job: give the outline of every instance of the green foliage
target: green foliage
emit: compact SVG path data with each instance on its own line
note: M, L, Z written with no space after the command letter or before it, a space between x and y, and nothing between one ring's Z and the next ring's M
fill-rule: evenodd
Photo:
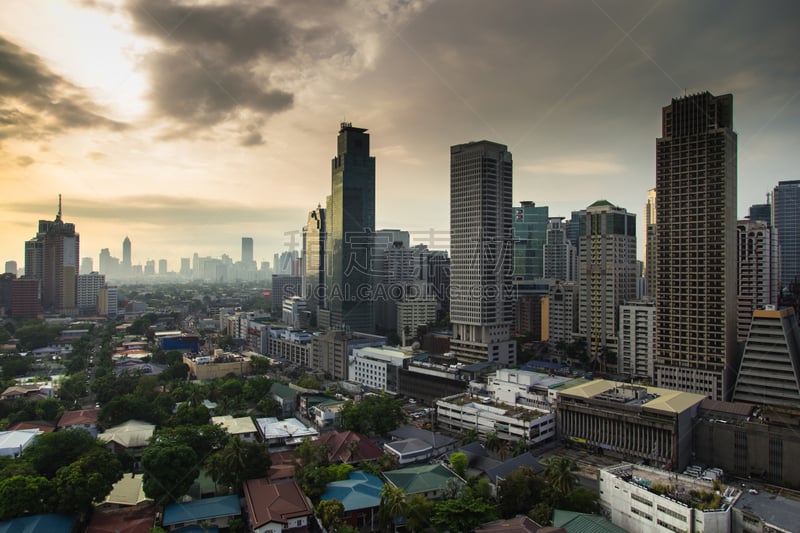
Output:
M323 492L328 482L332 481L331 476L334 471L329 471L327 467L330 465L328 457L330 451L328 447L317 444L312 441L306 437L297 449L298 454L295 463L295 478L307 496L316 502Z
M252 374L261 375L267 374L271 370L271 365L270 361L267 357L259 356L251 356L251 370Z
M201 425L208 424L210 417L209 410L203 405L193 406L186 402L179 405L174 420L175 424L180 425Z
M337 531L341 524L345 512L344 505L339 501L335 499L320 501L316 506L316 515L319 517L321 524L326 531Z
M551 457L546 464L546 469L545 476L552 487L560 496L565 496L571 492L577 481L576 475L571 471L575 463L568 457Z
M16 475L0 481L0 520L7 520L29 514L38 514L50 512L49 502L54 493L53 484L46 478L42 476L30 476Z
M547 488L546 481L542 477L535 474L531 468L523 467L508 475L498 486L499 513L504 517L508 518L525 513L544 499Z
M468 465L468 459L466 454L462 452L455 452L450 454L449 458L449 462L451 467L456 474L462 478L464 478L466 474L466 469Z
M431 520L434 510L434 502L421 494L413 494L407 500L406 523L407 528L411 531L423 531L429 528L431 524Z
M162 428L156 431L153 442L166 446L171 446L184 445L189 447L202 459L206 457L210 454L220 450L228 444L230 437L226 430L217 425L209 424L195 426L189 425L179 426L168 428Z
M596 492L580 486L572 490L565 498L562 506L566 510L590 514L599 512L598 502L599 496Z
M345 402L340 412L343 429L366 434L385 434L397 428L405 419L399 401L386 394L379 395L368 395L359 403L349 400Z
M56 422L60 417L63 412L63 405L57 398L47 398L40 400L35 400L19 399L14 401L8 418L10 425L23 421L34 420L43 420L51 422Z
M243 441L237 437L231 437L225 447L210 456L206 462L209 473L217 484L233 488L237 493L241 493L243 489L243 484L246 480L265 477L271 465L270 455L263 443Z
M469 491L463 491L457 498L441 501L434 504L434 514L430 522L438 528L453 531L471 531L482 524L496 519L495 507L489 502L476 496Z
M538 503L528 512L527 516L540 525L545 526L549 526L552 522L552 520L554 509L551 505L544 501Z
M477 442L479 439L479 435L476 429L467 429L462 432L461 442L462 446L473 442Z
M398 522L400 518L406 516L408 511L408 503L404 491L386 482L381 492L378 515L381 528L384 529L390 525L394 526Z
M246 380L243 386L242 391L245 400L249 402L257 403L267 398L271 399L270 394L270 390L274 382L274 381L266 377L258 376Z
M16 476L26 476L35 477L39 475L28 461L21 459L16 459L10 456L0 456L0 481Z
M13 355L5 355L0 360L0 368L2 369L3 377L7 379L26 375L32 367L34 362L32 357L25 357Z
M30 463L39 474L49 479L53 478L59 469L77 460L83 455L96 448L104 449L102 445L87 431L80 429L68 429L60 431L38 435L30 445L24 449L21 458Z
M59 390L59 397L70 406L78 402L86 395L87 387L87 378L82 372L65 377L61 382Z
M15 335L19 341L19 346L22 351L29 351L34 349L48 346L57 338L62 327L58 325L49 325L43 322L25 322L16 329Z
M167 412L156 403L138 394L130 393L113 398L104 404L98 416L98 420L108 426L114 426L130 420L140 420L149 422L158 425L162 423L167 417Z
M75 512L88 513L93 509L93 504L101 502L109 493L114 485L123 475L122 465L112 452L106 448L95 448L69 465L58 470L54 482L56 496L53 501L56 512L69 513Z
M319 390L322 385L321 381L317 378L313 376L309 375L302 375L296 382L297 385L302 388Z
M159 504L166 504L173 503L186 494L199 473L197 454L188 446L181 444L177 445L163 444L157 442L147 447L142 456L142 466L144 471L143 482L143 488L146 496L153 499Z

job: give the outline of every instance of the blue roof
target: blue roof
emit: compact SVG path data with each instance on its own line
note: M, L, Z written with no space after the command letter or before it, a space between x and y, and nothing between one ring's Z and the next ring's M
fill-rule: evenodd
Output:
M228 516L237 516L241 514L241 509L237 495L224 496L192 501L187 503L173 504L166 506L164 512L163 525L168 526L188 522L198 521Z
M42 514L38 515L28 516L0 522L0 533L71 533L76 518L72 515L56 514Z
M336 499L342 503L346 512L354 510L367 509L374 507L378 507L380 503L380 495L384 485L383 481L371 474L361 471L355 471L350 473L350 478L347 480L332 482L327 485L325 493L321 495L321 500L331 500Z

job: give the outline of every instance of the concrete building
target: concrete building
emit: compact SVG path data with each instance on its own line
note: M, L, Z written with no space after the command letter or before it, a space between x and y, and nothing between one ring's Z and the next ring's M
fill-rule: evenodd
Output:
M763 221L740 220L737 225L737 338L739 342L745 341L749 330L753 312L760 308L777 305L780 291L779 256L777 235L775 230Z
M266 348L263 353L272 358L278 358L283 359L292 364L305 368L310 367L310 356L313 336L309 333L305 331L288 328L280 328L268 327L266 334Z
M577 331L578 317L578 286L574 283L557 282L551 285L548 297L548 328L549 336L548 341L554 346L560 342L571 343Z
M421 325L426 325L435 322L437 318L437 302L435 297L420 294L419 296L412 295L408 295L401 301L397 303L397 317L396 330L404 345L408 343L408 339L413 338L417 332L417 328Z
M54 221L39 220L37 235L25 244L25 265L26 277L41 279L41 303L44 311L69 314L77 312L77 281L80 252L79 248L80 236L76 233L74 224L62 221L61 198L59 194L59 203L57 216Z
M754 478L776 485L793 487L800 486L800 463L796 460L800 452L800 440L796 437L800 431L800 415L796 412L789 412L772 408L760 408L752 404L704 400L700 405L693 433L695 459L698 463L721 468L729 475L745 478Z
M309 212L307 223L303 230L303 260L304 274L302 295L305 299L311 315L312 325L317 325L317 311L319 307L326 308L325 297L325 273L326 241L327 237L325 223L326 209L318 205L316 209Z
M41 280L37 278L22 277L22 278L13 279L11 283L11 315L16 319L35 319L41 316L43 311L41 301Z
M612 523L629 531L668 532L702 531L706 533L730 533L733 522L733 507L742 492L734 487L722 485L717 495L713 483L695 478L638 465L622 464L600 470L600 506L611 519Z
M373 346L371 347L355 348L352 355L349 359L349 368L348 373L350 381L358 382L368 389L399 393L399 369L407 365L407 361L413 356L399 349L385 346L379 347Z
M18 276L18 272L17 263L18 262L11 260L5 262L5 268L4 273L9 274L13 274L14 276Z
M781 286L785 288L795 281L800 281L800 211L798 207L800 203L800 180L793 180L789 181L779 181L778 185L774 188L772 197L773 203L772 222L777 231L780 250L780 266Z
M451 289L450 318L454 328L451 349L459 359L468 362L490 361L508 365L516 363L516 343L510 339L513 316L512 273L512 157L506 146L487 141L451 146L451 196L450 200L451 256Z
M286 299L302 295L302 278L299 276L272 274L272 287L270 292L271 304L271 313L273 317L282 317L283 308L283 304Z
M549 209L546 205L537 207L533 201L522 201L518 207L513 207L512 231L513 235L513 281L518 282L533 281L544 277L544 248L547 236L549 216Z
M794 410L800 409L800 327L792 308L776 309L771 306L753 312L733 395L733 401L764 405Z
M644 259L645 294L646 297L655 301L656 295L656 278L657 250L656 200L657 196L656 189L649 189L648 195L644 210L644 244L645 248Z
M98 312L100 291L105 285L105 276L96 272L80 274L77 281L77 296L79 312L84 315L91 315Z
M362 333L338 330L333 330L314 336L312 340L309 365L310 369L322 372L331 379L340 380L348 380L349 360L354 349L369 346L383 346L387 343L385 337Z
M580 240L578 315L578 333L586 342L587 355L590 361L602 370L606 369L610 353L618 350L619 306L628 301L636 298L637 265L636 260L636 226L635 215L604 200L600 200L589 206L581 219Z
M617 352L618 364L618 371L623 374L638 378L653 378L656 347L656 323L655 316L656 310L654 302L646 300L644 301L632 301L620 306L619 311L620 318L619 347Z
M573 282L577 280L577 258L576 249L567 238L566 225L561 217L549 218L547 225L546 240L543 248L544 264L543 277L547 279Z
M656 141L657 239L657 344L656 381L659 386L699 393L715 399L727 399L732 392L735 373L736 341L736 242L737 136L733 129L732 95L715 96L705 92L672 100L662 111L662 136Z
M98 304L97 311L99 315L111 318L115 318L119 315L118 300L118 287L114 286L105 286L98 292Z
M296 328L306 327L310 326L310 316L305 299L300 296L293 296L283 300L282 315L282 322Z
M703 399L702 395L652 387L638 386L604 380L594 380L558 391L556 395L559 433L562 439L626 459L641 459L668 470L682 470L692 458L692 436L693 420Z
M326 328L338 329L346 327L353 331L373 333L375 329L372 292L373 282L371 271L373 236L375 229L375 158L370 155L370 137L366 129L353 127L351 123L342 123L337 140L337 154L332 161L332 181L331 194L328 198L325 216L326 232L325 258L326 280L325 284L327 313L321 314L328 323L321 325Z

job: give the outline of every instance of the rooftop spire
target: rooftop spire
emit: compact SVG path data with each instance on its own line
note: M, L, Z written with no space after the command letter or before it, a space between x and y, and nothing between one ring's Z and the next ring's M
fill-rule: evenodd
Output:
M60 220L62 215L62 197L60 193L58 196L58 207L57 220Z

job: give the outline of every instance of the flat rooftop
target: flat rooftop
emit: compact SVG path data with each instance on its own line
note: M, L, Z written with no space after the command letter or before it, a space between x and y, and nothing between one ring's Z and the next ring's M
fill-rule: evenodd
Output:
M591 380L569 388L561 388L559 394L566 396L577 398L601 400L618 403L625 405L639 405L643 408L673 414L679 414L700 403L706 397L702 395L655 387L649 387L606 380Z
M767 524L789 531L795 530L800 514L800 502L796 499L786 497L762 491L757 494L753 494L748 492L744 492L736 503L734 507L748 513L754 514L758 516Z

